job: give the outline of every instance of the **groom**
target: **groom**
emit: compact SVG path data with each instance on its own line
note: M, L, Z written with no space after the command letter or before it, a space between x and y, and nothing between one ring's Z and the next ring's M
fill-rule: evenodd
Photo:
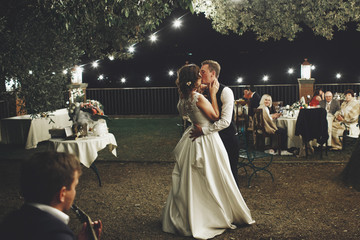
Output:
M214 132L219 131L219 134L224 144L229 157L230 164L233 176L238 185L238 171L237 167L239 150L239 143L238 139L236 135L236 128L233 122L234 102L234 96L232 91L230 88L220 84L218 91L216 95L220 113L220 117L218 121L214 122L210 127L204 127L202 128L198 125L194 125L195 129L191 131L190 137L194 140L198 137L204 134L205 135ZM201 63L201 67L200 74L202 78L202 84L209 85L213 82L218 80L219 75L220 71L220 65L216 61L210 60L206 60Z

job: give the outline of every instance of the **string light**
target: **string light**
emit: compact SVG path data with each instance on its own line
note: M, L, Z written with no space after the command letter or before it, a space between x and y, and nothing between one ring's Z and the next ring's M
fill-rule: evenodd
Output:
M68 71L67 69L63 70L62 74L63 73L65 76L68 72Z
M125 83L126 82L126 78L124 77L122 77L120 81L122 82L120 83Z
M269 80L269 76L268 75L264 75L263 77L263 81L268 81Z
M343 76L339 73L337 73L336 76L337 79L339 79Z
M99 74L98 80L103 80L104 79L104 75L102 73L100 76Z
M32 75L33 73L33 71L31 70L29 70L29 74Z
M315 70L316 69L315 65L312 65L311 68L311 70Z
M133 44L132 46L130 46L128 50L130 53L134 53L135 52L135 48Z
M146 76L145 79L146 82L149 82L150 81L150 77L148 76Z
M157 40L157 35L156 37L155 33L151 35L150 36L150 41L152 42L156 42Z
M108 56L109 60L113 61L114 60L114 56L113 55L109 55L111 56Z
M180 28L182 23L180 19L176 19L173 23L173 27L176 28Z
M169 70L168 74L170 75L168 76L173 76L174 75L174 71L173 70Z
M92 61L92 66L93 68L97 68L99 65L100 64L96 61L94 61L93 63Z
M293 74L294 73L294 69L293 68L289 68L288 70L288 74Z
M243 79L242 77L238 77L237 80L238 83L240 83L244 80Z

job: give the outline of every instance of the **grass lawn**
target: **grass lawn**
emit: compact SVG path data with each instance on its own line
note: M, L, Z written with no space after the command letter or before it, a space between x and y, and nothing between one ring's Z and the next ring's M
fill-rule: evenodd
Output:
M154 162L173 161L171 153L180 138L180 130L177 124L181 122L179 116L166 116L168 117L156 118L112 118L107 121L109 132L114 134L118 145L117 150L117 157L113 156L109 151L105 149L99 152L98 160L123 161L147 161ZM24 145L0 144L1 159L24 159L36 152L40 151L44 151L48 149L48 143L46 142L39 143L37 148L26 150Z

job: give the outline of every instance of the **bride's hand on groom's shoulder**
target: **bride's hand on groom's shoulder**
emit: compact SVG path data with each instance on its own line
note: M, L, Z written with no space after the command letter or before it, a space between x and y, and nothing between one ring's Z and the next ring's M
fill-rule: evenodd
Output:
M211 84L210 82L209 89L210 95L216 95L217 91L218 93L219 87L219 83L217 79L215 79Z

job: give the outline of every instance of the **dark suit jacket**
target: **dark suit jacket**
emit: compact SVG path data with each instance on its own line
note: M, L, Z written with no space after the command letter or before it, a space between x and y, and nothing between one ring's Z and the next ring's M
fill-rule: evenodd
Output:
M252 109L260 107L259 106L260 99L261 99L259 94L256 92L255 91L252 97L249 101L251 102L249 102L248 111L249 113L248 114L249 116L253 116L254 114L254 110Z
M76 239L73 233L67 225L60 220L56 218L52 215L39 209L29 205L25 204L20 209L9 214L0 225L0 238L8 240L28 240L32 239L41 240L74 240Z
M334 115L336 111L340 110L340 104L337 100L333 99L332 100L330 104L330 108L329 112ZM326 108L326 100L321 100L319 104L321 108L327 109Z

